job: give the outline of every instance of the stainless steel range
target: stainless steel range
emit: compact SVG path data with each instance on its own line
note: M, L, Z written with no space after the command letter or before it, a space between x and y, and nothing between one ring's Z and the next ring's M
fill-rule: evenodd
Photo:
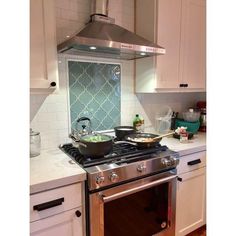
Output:
M179 154L170 150L165 146L158 144L154 148L140 149L127 143L121 143L113 145L113 151L106 156L95 159L91 157L85 157L80 154L77 148L74 148L72 144L64 144L59 148L66 153L87 172L86 193L87 206L86 209L89 209L86 214L87 222L87 236L94 236L151 236L155 235L162 236L175 236L175 217L176 195L176 167L179 162Z

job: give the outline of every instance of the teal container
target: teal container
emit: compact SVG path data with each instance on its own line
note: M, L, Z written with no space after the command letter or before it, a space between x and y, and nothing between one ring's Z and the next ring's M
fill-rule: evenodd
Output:
M196 134L200 126L200 121L193 122L183 121L185 120L176 119L175 124L175 129L182 126L185 127L187 127L187 132L192 132L190 133Z

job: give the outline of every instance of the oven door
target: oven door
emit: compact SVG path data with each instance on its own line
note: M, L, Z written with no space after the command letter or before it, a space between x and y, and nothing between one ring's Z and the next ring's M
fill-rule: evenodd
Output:
M89 195L90 207L90 236L170 236L175 236L175 218L176 196L176 171L169 171L124 184L98 192Z

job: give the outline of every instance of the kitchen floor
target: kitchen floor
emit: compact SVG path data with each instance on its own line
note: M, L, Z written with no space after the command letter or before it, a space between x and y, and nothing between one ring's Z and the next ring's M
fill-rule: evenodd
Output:
M200 228L185 236L206 236L206 226L204 226Z

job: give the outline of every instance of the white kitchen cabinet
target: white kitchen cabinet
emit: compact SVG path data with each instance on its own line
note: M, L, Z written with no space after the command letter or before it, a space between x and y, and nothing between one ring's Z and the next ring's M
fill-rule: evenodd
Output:
M177 191L176 214L176 236L183 236L189 233L206 224L206 168L205 164L206 152L200 152L185 156L180 157L180 164L177 168L178 178Z
M149 1L136 0L136 33L166 48L166 54L164 55L136 60L135 64L136 76L136 93L142 93L165 92L171 92L180 91L184 92L197 91L205 91L206 68L205 57L205 26L206 22L205 15L205 0L147 0Z
M180 60L180 73L181 83L188 84L188 89L205 89L206 73L206 4L205 0L182 0L182 8L181 29Z
M83 211L82 200L81 183L74 184L46 191L30 195L30 235L33 236L72 236L76 235L81 236L83 235L84 216Z
M58 74L57 53L56 34L55 17L55 13L54 0L31 0L30 3L30 86L31 92L44 91L54 91L58 86Z

